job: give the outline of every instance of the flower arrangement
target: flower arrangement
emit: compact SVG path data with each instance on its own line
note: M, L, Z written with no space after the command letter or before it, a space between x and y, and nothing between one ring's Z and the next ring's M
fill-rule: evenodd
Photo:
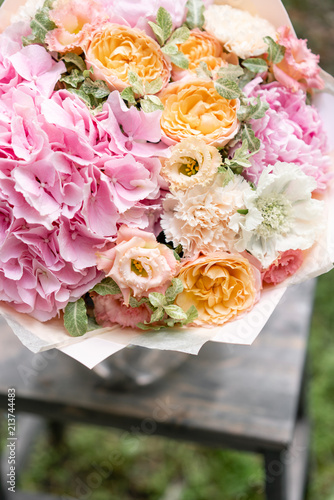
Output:
M287 25L276 29L269 21L244 10L200 0L188 0L140 2L134 10L131 0L88 0L84 12L78 0L47 0L43 3L29 0L0 38L0 264L1 300L17 311L44 322L59 316L72 337L115 325L139 330L155 330L187 326L216 327L240 318L252 310L266 288L276 286L298 272L326 226L323 196L331 179L329 149L319 113L310 103L314 91L324 89L317 57L311 53L304 40L299 40Z

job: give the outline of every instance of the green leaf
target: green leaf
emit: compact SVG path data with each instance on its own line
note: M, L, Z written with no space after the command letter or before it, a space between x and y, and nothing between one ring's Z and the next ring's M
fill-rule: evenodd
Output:
M205 8L204 4L202 0L187 0L186 6L188 10L186 18L186 23L189 28L193 29L197 27L201 29L203 26L205 21L204 14Z
M158 308L167 305L167 302L165 296L162 294L157 292L153 292L149 294L149 300L153 307L157 307Z
M61 58L65 63L72 64L82 71L82 72L86 70L87 70L85 62L82 57L74 53L70 53L72 52L66 54Z
M131 104L136 104L136 101L134 93L132 89L132 87L126 87L120 94L123 99L124 100L128 101Z
M284 46L280 45L274 41L271 37L267 36L263 39L268 46L268 60L274 64L279 64L277 63L281 62L284 57L285 51L286 50Z
M168 303L169 304L173 303L177 295L183 291L183 285L181 280L177 278L173 278L172 280L172 284L170 285L166 291L165 296L166 299Z
M41 42L40 40L33 35L29 35L26 37L22 37L22 43L23 47L33 44L40 44Z
M194 320L198 318L198 312L195 306L193 305L187 310L186 314L187 316L185 324L192 323Z
M81 72L77 69L73 69L70 74L60 77L60 81L65 83L70 86L74 88L77 88L78 84L84 81L85 79L82 72Z
M211 79L212 77L212 73L208 68L207 62L201 61L196 69L196 73L198 77L198 78L205 79Z
M163 307L158 307L152 314L150 319L150 323L153 323L162 320L165 314Z
M247 99L245 104L241 105L237 112L237 116L240 121L247 121L251 119L258 119L264 117L265 114L269 107L268 103L265 101L263 101L258 97L255 98Z
M36 12L34 19L31 20L30 26L32 30L32 35L42 43L44 44L46 34L50 31L56 28L55 23L49 19L49 7L43 7Z
M139 323L136 326L141 329L144 330L159 330L163 328L163 325L159 326L153 326L149 324Z
M235 80L244 74L244 70L238 65L228 64L228 66L226 67L221 67L218 71L218 76L221 78L231 80Z
M142 109L145 113L149 113L155 111L164 109L164 107L162 103L158 97L153 95L145 95L144 98L140 100L140 104Z
M75 94L82 99L89 108L92 108L97 104L95 99L94 96L90 96L80 89L70 88L66 89L70 92Z
M169 306L165 306L164 310L168 315L174 319L176 319L182 321L187 319L187 315L183 310L182 308L176 305L167 305Z
M218 93L223 97L228 100L235 99L241 96L241 92L238 86L234 81L227 79L218 79L215 83L215 88Z
M94 97L98 99L102 99L106 97L110 94L110 91L107 85L104 81L100 80L98 80L94 81L89 78L86 78L80 89L83 92L89 95L93 95Z
M169 43L162 47L162 52L167 55L171 57L172 56L178 54L179 51L177 45L173 43Z
M64 325L66 329L70 335L75 337L84 335L87 331L88 327L88 320L85 302L81 297L78 301L74 302L69 302L65 308L64 313Z
M154 94L158 93L161 89L163 85L163 83L161 77L159 77L149 82L145 82L145 93L148 94Z
M242 215L247 215L249 211L248 209L238 209L237 212Z
M180 51L179 51L175 54L170 56L171 62L182 69L188 69L189 67L189 61L187 57Z
M181 44L188 40L190 33L189 29L185 26L182 26L174 31L170 38L169 43L173 42L175 44Z
M224 187L229 184L230 181L233 180L234 176L234 174L230 167L226 165L218 167L218 173L220 173L221 174L223 178L222 183L222 187Z
M260 148L260 141L255 135L250 125L245 125L242 134L242 140L245 141L246 139L248 148L249 149L251 153L253 153L257 152Z
M91 331L102 328L101 325L100 325L96 322L94 318L88 316L88 325L87 330L88 332Z
M140 307L142 304L147 303L149 302L148 298L144 297L142 298L138 301L135 297L131 296L130 295L129 303L130 307L135 308Z
M156 21L157 23L160 27L162 31L163 35L163 43L169 38L172 32L173 28L173 23L172 18L168 11L162 7L160 7L157 12Z
M177 252L174 250L173 251L174 257L177 261L181 261L181 259Z
M248 83L254 79L254 73L249 70L246 68L245 67L244 73L239 79L238 81L238 85L240 89L243 89Z
M142 79L138 76L138 74L131 70L129 70L128 73L128 80L134 93L139 95L143 95L144 93L144 83Z
M151 21L148 21L148 23L152 29L155 35L158 42L161 46L164 44L164 34L162 28L155 23Z
M261 73L268 70L267 62L260 58L250 58L243 61L242 64L246 68L254 73Z
M112 278L108 277L103 279L100 283L96 284L90 291L91 292L95 292L98 294L103 296L108 295L114 295L119 294L122 292L117 284Z

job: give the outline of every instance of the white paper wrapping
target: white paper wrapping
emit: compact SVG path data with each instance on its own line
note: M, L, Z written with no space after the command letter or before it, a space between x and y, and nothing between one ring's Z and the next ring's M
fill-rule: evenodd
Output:
M59 318L42 323L26 315L15 312L8 304L0 303L0 312L23 344L35 353L56 347L90 368L129 344L165 350L174 350L193 354L197 354L204 343L210 340L227 343L251 345L264 326L286 290L286 285L297 283L317 276L328 271L333 267L334 253L334 223L332 215L334 211L334 189L332 185L326 194L327 217L324 238L310 250L300 270L280 287L270 288L263 291L259 302L250 312L237 320L217 328L195 328L164 330L157 332L139 333L128 328L123 329L117 326L92 331L79 338L73 338L69 336ZM221 0L214 3L226 3L238 8L242 8L267 19L276 27L283 25L292 25L283 5L280 0ZM327 91L316 95L314 103L321 115L328 134L330 147L334 152L334 79L324 72ZM25 2L22 0L6 0L0 11L0 32L10 21L11 13L16 11L18 6Z

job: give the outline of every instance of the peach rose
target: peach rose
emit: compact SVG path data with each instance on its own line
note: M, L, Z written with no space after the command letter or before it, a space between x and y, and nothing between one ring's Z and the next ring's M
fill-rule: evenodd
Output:
M190 137L201 139L208 144L213 146L222 147L228 143L238 132L240 124L237 118L237 111L240 105L239 99L228 100L219 95L214 86L212 81L197 79L177 82L168 85L159 95L164 107L161 119L162 141L169 146L175 144L183 139Z
M130 70L138 74L141 79L145 82L150 82L159 77L162 78L163 88L168 84L170 77L170 67L165 59L161 50L158 44L144 32L138 29L111 23L107 23L95 32L87 46L85 51L87 67L93 67L94 71L92 78L104 80L110 89L121 91L130 85L128 78L128 71Z
M300 89L306 91L313 88L324 89L324 82L319 75L320 71L319 62L319 56L314 54L308 49L306 40L299 39L291 32L289 27L285 26L278 29L278 38L277 43L285 47L285 54L283 59L280 63L273 65L273 72L277 81L294 92Z
M184 70L172 64L172 80L177 81L189 75L195 75L200 62L205 62L209 70L214 73L217 72L220 67L227 66L228 62L234 64L240 63L236 55L223 52L222 46L218 40L212 35L196 28L190 32L189 38L183 43L178 45L179 50L185 54L189 61L189 70Z
M208 254L187 262L183 265L178 276L184 286L184 290L176 297L176 304L186 310L193 304L198 309L198 319L194 320L194 325L205 326L218 326L236 318L251 309L258 300L261 283L260 272L245 258L238 254L231 254L223 252L216 252Z
M97 266L99 270L102 270L117 283L123 295L125 304L128 305L131 293L135 298L147 297L151 291L164 293L173 278L179 269L179 263L175 258L172 250L166 246L157 242L154 234L144 231L123 225L119 230L115 246L108 250L97 253Z

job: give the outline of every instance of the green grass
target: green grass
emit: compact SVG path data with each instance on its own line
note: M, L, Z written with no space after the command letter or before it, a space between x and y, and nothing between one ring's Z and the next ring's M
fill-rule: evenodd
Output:
M44 438L39 441L29 468L23 476L20 487L30 490L42 490L76 498L82 495L91 500L159 500L168 491L175 490L176 500L264 500L262 461L257 455L225 450L217 450L181 443L157 437L132 436L124 431L114 431L88 426L76 425L68 428L64 447L57 450L51 449ZM334 500L334 463L333 459L334 447L333 423L334 419L334 309L332 303L334 292L334 270L318 280L310 342L310 409L313 422L312 451L312 478L308 500Z

